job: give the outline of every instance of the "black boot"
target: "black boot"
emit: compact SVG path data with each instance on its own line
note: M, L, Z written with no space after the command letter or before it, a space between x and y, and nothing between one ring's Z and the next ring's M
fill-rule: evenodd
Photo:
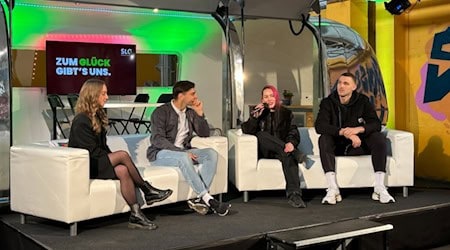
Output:
M152 230L157 229L157 225L155 224L144 215L141 210L139 204L134 204L130 206L131 211L131 215L130 215L128 227L134 229L136 228L141 229L145 229Z
M152 186L149 182L145 181L143 186L139 188L143 191L145 198L147 206L148 205L150 205L156 202L162 201L166 199L171 195L173 191L170 189L164 190L158 189Z

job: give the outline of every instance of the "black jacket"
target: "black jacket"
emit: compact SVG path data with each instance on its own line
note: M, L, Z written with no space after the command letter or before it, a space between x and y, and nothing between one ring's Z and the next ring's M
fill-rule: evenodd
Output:
M291 142L294 146L296 148L300 142L300 136L297 127L294 123L292 111L282 106L278 107L280 108L276 108L274 112L268 112L269 109L265 109L261 115L257 119L252 116L245 122L241 126L243 133L255 135L259 131L265 131L269 132L276 137L280 139L286 143Z
M188 135L183 144L185 149L179 148L174 145L178 129L178 115L171 105L171 101L155 109L151 117L151 145L147 151L147 157L150 161L154 161L158 152L163 149L175 151L184 151L187 149L191 148L190 140L194 137L193 133L195 132L199 137L209 137L209 126L205 117L199 116L192 108L187 108L186 113L186 118L188 122L189 130Z
M112 171L112 166L109 160L108 155L111 151L107 145L106 138L106 132L103 128L101 134L96 134L93 129L90 118L84 113L78 113L74 118L71 126L68 147L80 148L85 149L89 151L90 161L90 178L96 178L100 170L101 173L103 169L111 169Z
M348 104L341 104L337 93L335 90L326 98L321 101L319 111L315 123L315 129L318 134L326 134L334 136L339 136L339 129L347 127L354 127L363 126L366 131L358 136L364 136L381 130L381 122L376 113L374 107L370 102L368 97L355 91L354 91Z

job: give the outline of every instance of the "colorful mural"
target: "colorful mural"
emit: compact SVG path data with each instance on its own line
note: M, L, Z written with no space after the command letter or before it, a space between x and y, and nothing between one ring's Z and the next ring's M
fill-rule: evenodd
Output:
M448 109L450 102L450 96L446 96L450 90L450 70L447 69L450 67L450 29L448 26L445 31L437 33L434 35L428 63L423 66L421 70L421 84L419 90L417 91L416 98L417 106L423 111L430 114L435 119L439 121L443 121L450 118L450 110Z
M420 81L418 82L414 100L418 109L417 116L417 135L418 141L416 163L416 176L444 181L450 181L450 156L445 150L449 148L450 122L450 96L448 93L450 90L450 29L449 24L442 25L432 25L427 30L417 27L413 30L414 36L425 38L412 45L411 51L415 51L420 48L426 52L419 57L412 57L411 67L417 67ZM410 79L414 79L416 74L411 74Z

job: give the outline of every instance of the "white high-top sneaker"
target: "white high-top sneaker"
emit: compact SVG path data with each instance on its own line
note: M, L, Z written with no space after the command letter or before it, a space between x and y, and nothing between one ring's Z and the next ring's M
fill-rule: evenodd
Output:
M392 202L393 204L395 201L395 200L388 192L386 187L384 186L376 186L375 188L374 186L374 191L372 195L372 199L378 201L383 204Z
M322 199L322 204L327 204L334 205L338 202L341 202L342 200L342 198L339 192L339 189L329 188L328 187L326 196Z

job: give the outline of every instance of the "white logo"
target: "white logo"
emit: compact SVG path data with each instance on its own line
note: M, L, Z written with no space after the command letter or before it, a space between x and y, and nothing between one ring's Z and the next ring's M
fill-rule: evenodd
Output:
M133 55L133 50L130 48L126 49L128 48L121 48L121 56L129 56Z

